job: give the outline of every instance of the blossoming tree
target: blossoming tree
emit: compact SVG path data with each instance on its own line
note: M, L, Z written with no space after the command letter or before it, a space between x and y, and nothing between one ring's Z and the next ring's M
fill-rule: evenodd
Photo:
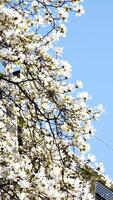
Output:
M92 124L92 121L99 117L104 108L101 105L92 109L87 103L89 96L86 92L77 92L82 86L82 81L77 81L73 84L68 83L71 71L71 67L69 63L61 58L63 48L58 46L58 40L66 35L67 30L65 25L70 12L75 12L75 16L80 16L85 13L81 4L82 0L2 0L0 3L0 56L2 69L0 73L0 82L1 86L0 93L0 180L0 199L5 200L92 200L91 181L101 176L104 182L109 182L109 179L102 175L102 167L101 163L97 165L95 169L91 171L90 163L95 160L95 157L88 155L88 158L82 159L80 153L87 151L89 148L87 141L94 133L95 129ZM75 91L72 97L72 91Z

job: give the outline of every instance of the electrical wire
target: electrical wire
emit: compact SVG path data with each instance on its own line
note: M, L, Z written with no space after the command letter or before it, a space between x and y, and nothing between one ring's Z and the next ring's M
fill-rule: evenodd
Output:
M96 139L102 143L108 148L113 151L113 148L107 143L101 139L97 136L94 136Z

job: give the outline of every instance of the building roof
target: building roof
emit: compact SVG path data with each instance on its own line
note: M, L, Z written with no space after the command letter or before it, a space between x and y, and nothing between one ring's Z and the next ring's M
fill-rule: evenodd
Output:
M105 186L99 182L97 182L96 185L96 199L110 200L113 200L113 192Z

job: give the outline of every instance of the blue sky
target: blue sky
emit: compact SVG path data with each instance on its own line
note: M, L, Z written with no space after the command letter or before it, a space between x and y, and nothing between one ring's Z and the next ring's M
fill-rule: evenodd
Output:
M97 0L93 1L89 0L84 0L84 5L86 10L86 14L80 18L76 18L71 15L68 26L68 33L66 38L61 41L64 47L64 58L68 60L72 65L72 81L82 80L84 84L84 90L89 92L88 93L92 96L92 100L89 101L93 105L97 105L101 103L105 106L105 112L99 121L97 121L96 126L97 132L97 136L107 143L113 148L113 0L104 1L102 0ZM95 138L91 142L92 148L91 152L96 155L98 161L102 161L106 169L105 171L113 180L113 151L108 148L100 142Z

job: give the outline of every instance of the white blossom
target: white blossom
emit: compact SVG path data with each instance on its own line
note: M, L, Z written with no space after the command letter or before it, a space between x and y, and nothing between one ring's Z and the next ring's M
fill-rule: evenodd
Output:
M83 84L82 81L77 80L76 83L76 88L83 88Z
M76 16L80 17L82 14L85 14L85 11L82 5L76 4L75 10L76 12Z
M73 84L69 82L72 70L70 63L62 58L63 48L59 46L59 42L60 38L65 37L67 32L67 28L66 23L68 19L70 12L75 12L75 15L80 16L85 12L81 3L82 1L54 1L50 0L40 1L20 1L2 0L0 7L0 29L1 33L0 40L1 44L0 55L4 69L0 73L1 88L0 89L0 174L2 195L2 199L7 200L14 198L25 200L34 199L32 200L50 199L59 200L64 199L73 200L71 199L82 200L93 200L93 196L91 193L91 181L100 179L110 186L111 182L108 177L103 175L104 167L102 163L97 164L95 156L87 153L90 149L88 141L95 133L95 129L93 123L100 115L104 110L102 105L95 107L91 107L86 102L91 98L87 92L79 92L79 89L83 87L82 81L78 80ZM94 162L93 167L90 165Z
M29 188L29 186L30 186L28 181L26 180L21 180L17 183L21 186L19 187L25 188Z
M96 157L97 156L93 155L88 154L88 160L91 162L95 162L96 161Z
M104 173L105 168L104 170L104 165L101 161L100 163L96 163L96 168L97 166L96 170L101 173Z
M80 92L82 93L78 93L77 97L78 95L78 97L83 99L86 100L90 99L91 98L87 92Z

